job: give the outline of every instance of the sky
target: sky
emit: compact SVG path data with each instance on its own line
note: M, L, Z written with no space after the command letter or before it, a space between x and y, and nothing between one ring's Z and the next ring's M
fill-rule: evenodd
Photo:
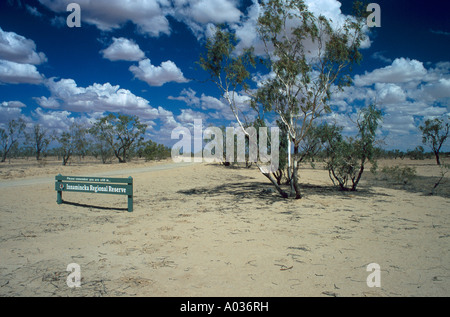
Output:
M237 33L238 48L260 45L256 36L255 25L260 6L256 0L49 0L0 0L0 128L12 119L23 118L29 125L39 123L56 134L66 130L75 121L88 125L109 112L137 115L148 126L146 138L170 146L179 140L171 140L171 132L178 127L192 127L195 119L202 119L204 126L235 126L235 121L232 113L217 87L205 81L209 76L196 64L213 26L224 23ZM385 149L409 150L423 143L418 127L427 119L450 117L450 1L378 0L381 11L381 27L370 28L369 37L362 47L363 61L352 70L353 85L333 96L330 102L333 112L322 119L344 126L344 131L350 135L355 132L354 118L361 107L374 102L384 117L379 135ZM314 14L322 14L338 23L350 12L352 2L332 0L305 0ZM81 12L81 27L69 27L67 22L69 2L78 4ZM242 93L242 111L251 113ZM442 150L450 151L449 141Z

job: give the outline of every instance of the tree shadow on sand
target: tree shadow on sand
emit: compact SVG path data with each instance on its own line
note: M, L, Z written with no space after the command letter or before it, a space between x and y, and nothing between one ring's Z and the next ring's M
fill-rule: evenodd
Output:
M433 188L438 181L439 181L440 177L436 176L416 176L410 181L406 183L401 183L388 180L372 174L368 173L366 180L366 182L373 186L381 187L389 189L401 190L406 191L412 193L416 193L420 194L424 196L438 196L446 198L450 198L450 182L448 177L442 180L438 186L434 190Z
M293 200L282 198L281 196L270 183L266 182L246 181L229 183L213 187L194 188L186 190L181 190L176 193L192 196L209 197L221 196L225 195L236 201L244 199L260 199L270 203ZM360 197L389 196L390 195L377 193L370 188L364 188L354 192L348 192L342 191L337 187L333 185L300 184L302 189L303 197L317 196L332 196L342 198L352 198L356 199ZM288 186L283 185L284 190L289 191Z

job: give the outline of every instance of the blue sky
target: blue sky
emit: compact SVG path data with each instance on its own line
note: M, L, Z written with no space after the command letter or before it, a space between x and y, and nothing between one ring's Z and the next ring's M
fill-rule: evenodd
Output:
M202 82L207 76L196 64L211 26L218 23L226 23L237 33L240 46L256 44L254 25L259 6L257 1L229 0L137 0L126 6L125 1L113 0L80 1L36 0L1 0L0 5L0 126L14 118L23 117L29 124L38 122L57 133L68 128L75 120L88 125L108 111L136 115L149 125L147 137L170 146L177 141L170 138L172 130L179 126L191 127L194 119L202 119L204 125L234 125L232 113L214 85ZM348 134L355 132L350 119L360 107L375 100L384 114L384 121L380 136L384 139L386 148L412 149L422 143L418 126L428 118L450 116L450 6L446 1L384 0L375 2L381 6L381 27L370 29L370 39L362 51L364 60L353 72L354 85L333 97L332 104L335 111L325 118L345 126ZM351 2L332 0L307 0L311 10L337 21L349 13ZM66 23L67 4L77 2L81 9L81 28L69 28ZM250 111L243 97L243 111ZM448 141L445 150L450 151Z

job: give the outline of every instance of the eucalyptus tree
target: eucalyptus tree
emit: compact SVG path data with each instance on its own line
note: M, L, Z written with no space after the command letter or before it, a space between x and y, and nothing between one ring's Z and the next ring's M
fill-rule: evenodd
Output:
M302 142L307 138L315 120L325 112L331 112L329 102L332 94L351 84L350 73L353 65L361 62L362 56L359 50L365 35L363 31L365 20L362 15L363 7L359 3L355 7L355 16L349 17L341 26L333 25L333 21L321 15L317 17L311 13L303 1L289 1L273 0L268 2L263 7L263 12L258 21L260 36L265 45L267 56L271 66L271 74L257 93L257 101L261 103L265 111L274 111L286 128L288 140L288 177L292 179L290 195L298 199L302 197L298 179L298 168L302 158L301 147Z
M289 194L282 190L273 176L273 172L260 168L262 173L269 178L283 197L303 198L298 181L298 165L301 158L300 147L313 125L314 121L324 113L331 110L329 104L332 93L351 85L350 73L353 65L361 61L362 56L359 50L365 37L364 27L366 20L363 13L364 9L361 3L355 3L355 16L350 16L340 25L333 24L331 20L321 15L317 16L310 12L303 0L268 0L261 3L261 12L257 24L258 34L265 47L264 63L271 72L255 87L251 87L249 67L255 65L256 60L251 47L239 55L235 53L236 38L223 28L218 28L212 38L208 39L206 46L206 55L200 58L200 66L208 72L212 81L218 86L244 133L247 131L235 98L238 91L245 91L251 98L252 107L259 113L274 113L286 131L287 145L287 170L291 186Z
M66 166L72 156L77 154L82 155L86 149L87 140L86 136L87 130L82 124L73 123L67 131L63 131L60 135L56 137L56 140L59 144L58 151L62 158L62 165Z
M127 163L129 152L132 146L143 141L147 126L146 124L141 123L137 116L131 116L120 114L115 114L111 113L106 116L99 119L97 121L90 130L91 134L98 138L99 141L104 142L108 144L119 161L119 163Z
M41 158L42 153L45 152L50 143L52 139L47 129L43 128L41 124L37 123L33 125L33 126L30 133L26 133L26 138L28 143L32 145L36 158L38 162Z
M440 158L440 152L443 145L449 136L450 130L450 123L446 122L443 120L436 118L432 120L429 119L425 121L424 125L420 126L419 129L421 130L423 137L423 144L428 144L431 148L435 156L437 165L441 165Z
M25 121L21 118L16 120L14 119L8 122L5 129L0 128L0 143L1 149L0 147L2 153L1 162L5 162L8 155L13 148L17 146L20 139L23 135L26 127Z
M382 119L382 112L376 108L373 104L360 111L356 123L358 133L356 137L351 137L345 138L342 134L343 127L325 125L325 129L322 131L321 138L326 145L327 157L327 167L330 178L334 184L338 184L341 190L346 191L356 191L364 171L367 162L371 162L373 171L377 168L376 155L376 134Z

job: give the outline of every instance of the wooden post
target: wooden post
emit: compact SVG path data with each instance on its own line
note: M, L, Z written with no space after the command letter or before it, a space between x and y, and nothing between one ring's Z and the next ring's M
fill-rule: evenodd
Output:
M63 175L60 174L56 177L57 181L57 202L58 204L62 204L63 203L62 198L62 194L61 187L60 187L62 183L63 182L59 179L58 178Z
M128 185L131 186L131 195L128 195L128 212L133 212L133 178L130 176L128 179Z

